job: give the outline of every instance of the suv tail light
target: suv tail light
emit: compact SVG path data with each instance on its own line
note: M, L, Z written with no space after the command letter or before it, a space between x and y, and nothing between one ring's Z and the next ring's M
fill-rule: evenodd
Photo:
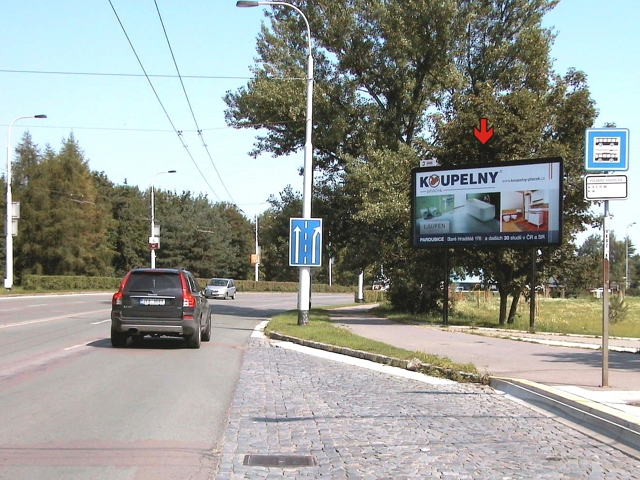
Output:
M195 298L190 292L188 288L186 279L185 279L184 275L180 274L180 277L182 289L183 307L195 308L196 302Z
M118 306L122 305L122 300L124 287L127 281L131 274L130 270L125 276L121 282L118 291L113 295L112 300L112 306L114 306L118 305Z

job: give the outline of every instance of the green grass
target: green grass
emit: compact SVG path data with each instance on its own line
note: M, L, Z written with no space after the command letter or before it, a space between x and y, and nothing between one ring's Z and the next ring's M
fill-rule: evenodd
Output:
M341 327L337 326L330 321L329 311L322 309L312 309L309 314L309 323L305 326L297 326L298 316L298 311L290 311L273 317L265 329L265 333L275 332L285 335L312 341L348 348L386 356L402 360L410 360L417 358L423 363L455 371L477 374L478 372L475 366L471 364L461 364L453 362L449 358L419 352L406 350L356 335Z
M560 299L536 297L536 306L535 331L568 334L577 334L601 336L603 327L603 300L590 297L585 297L574 299ZM474 293L455 294L452 299L452 305L448 321L450 325L460 325L476 327L503 328L528 331L530 311L528 302L521 298L514 324L501 326L498 322L499 314L499 298L497 294ZM640 297L627 297L628 312L624 320L610 323L609 336L640 338ZM371 312L400 322L442 325L442 315L409 315L395 312L387 305L382 305Z

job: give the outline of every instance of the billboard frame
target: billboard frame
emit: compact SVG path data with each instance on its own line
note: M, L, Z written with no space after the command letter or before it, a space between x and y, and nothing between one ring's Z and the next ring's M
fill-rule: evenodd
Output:
M557 246L562 245L564 178L562 157L549 157L495 163L458 166L419 167L411 170L411 243L414 248L443 248L468 247L488 248L496 246L524 247ZM516 192L522 195L523 206L510 214L502 206L507 204L507 194L512 202L517 201ZM473 223L469 231L449 231L452 224ZM440 184L440 174L450 182L460 181L458 186ZM459 207L472 216L473 220L461 220ZM535 227L528 231L507 231L503 228L529 228L528 222ZM542 178L536 171L541 172L546 164L551 175ZM494 183L481 187L479 180L493 179ZM439 206L427 206L434 204L430 197L438 197ZM536 192L536 203L532 203L531 192ZM433 195L417 192L433 189ZM464 205L455 206L461 198L465 199ZM430 175L426 186L424 173ZM501 182L506 185L502 188L497 188ZM456 212L458 221L452 221ZM473 228L482 228L482 231L473 231ZM431 233L423 233L428 229L433 229ZM537 176L519 177L528 174ZM546 224L546 230L539 228ZM529 195L528 204L525 195ZM548 228L553 222L553 229ZM557 178L552 177L557 172Z

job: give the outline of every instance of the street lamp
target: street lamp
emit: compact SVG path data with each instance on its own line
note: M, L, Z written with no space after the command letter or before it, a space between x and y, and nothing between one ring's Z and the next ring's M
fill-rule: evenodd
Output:
M7 137L7 181L6 204L6 224L5 226L6 240L5 246L6 250L6 277L4 281L4 288L11 289L13 285L13 233L12 211L13 211L11 185L12 177L11 168L12 164L11 159L11 129L14 123L20 119L35 118L48 118L43 114L38 115L20 116L13 120L9 125Z
M631 222L633 223L628 224L626 228L625 244L626 250L626 254L625 259L626 263L625 270L625 289L629 288L630 284L629 279L629 240L628 231L629 227L630 227L636 224L636 222Z
M258 234L258 206L265 204L268 204L268 202L262 202L257 204L254 215L255 225L255 255L256 255L254 267L255 274L254 278L257 283L259 280L259 267L261 259L261 249L259 245Z
M154 194L154 183L155 179L158 175L165 174L169 174L176 173L176 170L169 170L156 173L152 178L151 185L151 213L150 236L151 238L155 237L155 231ZM156 258L155 249L151 249L150 257L151 261L151 269L155 268L155 263Z
M263 1L237 0L236 7L254 7L264 5L276 5L290 7L301 15L307 28L308 54L306 102L306 129L304 151L303 182L303 206L302 219L311 219L311 204L313 173L312 150L312 109L313 87L313 66L311 32L308 20L302 11L297 7L289 3L276 1ZM307 325L310 306L311 280L311 267L305 266L299 268L298 317L298 325Z

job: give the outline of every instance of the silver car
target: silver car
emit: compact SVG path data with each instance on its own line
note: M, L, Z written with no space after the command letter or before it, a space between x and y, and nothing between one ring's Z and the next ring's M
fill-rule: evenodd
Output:
M209 280L203 294L208 298L235 299L236 295L236 286L233 279L221 278L213 278Z

